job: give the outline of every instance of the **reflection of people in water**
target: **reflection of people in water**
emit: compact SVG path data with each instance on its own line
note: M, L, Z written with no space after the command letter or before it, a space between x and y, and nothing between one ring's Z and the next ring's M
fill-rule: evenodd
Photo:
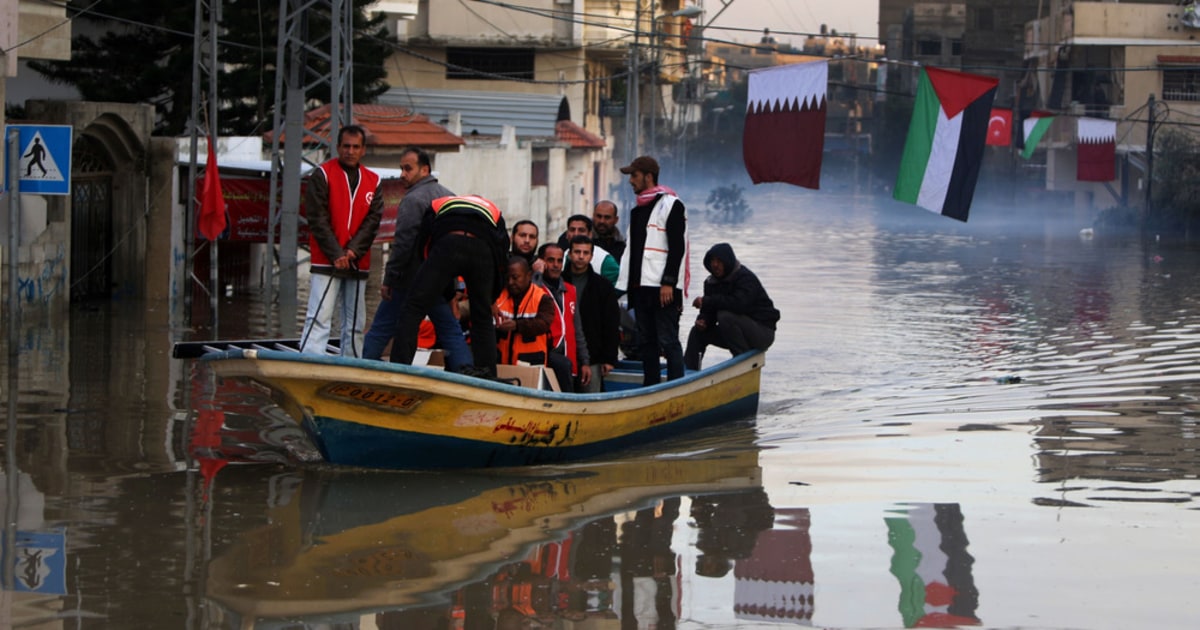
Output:
M774 519L774 511L768 500L766 492L760 487L746 492L699 496L692 499L691 516L699 528L696 546L701 553L696 562L696 574L705 577L721 577L727 574L732 566L732 560L750 557L760 532L771 529Z
M679 516L680 497L673 497L663 501L658 507L639 510L633 519L622 524L619 547L620 555L621 620L635 620L635 627L674 628L675 618L671 603L675 594L671 578L675 573L675 555L671 550L671 540L675 521Z

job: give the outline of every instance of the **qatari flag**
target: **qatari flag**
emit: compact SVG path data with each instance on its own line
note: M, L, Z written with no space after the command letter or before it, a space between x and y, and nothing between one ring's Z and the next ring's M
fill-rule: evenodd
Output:
M811 560L812 544L810 537L810 514L808 508L782 508L775 511L775 528L759 534L752 554L749 558L737 560L734 571L735 577L734 613L737 619L743 620L810 625L815 608L814 574Z
M749 76L749 93L743 140L743 156L747 171L754 183L783 182L818 190L825 131L828 64L826 60L810 62L774 67L751 72Z
M1079 118L1077 129L1078 136L1077 157L1077 180L1103 182L1115 180L1115 147L1116 121L1091 118Z

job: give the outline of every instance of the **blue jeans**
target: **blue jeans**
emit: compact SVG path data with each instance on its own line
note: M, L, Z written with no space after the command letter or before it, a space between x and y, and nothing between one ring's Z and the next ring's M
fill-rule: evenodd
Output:
M458 276L462 276L465 282L471 308L471 350L474 366L494 376L497 362L497 346L495 329L491 310L495 270L492 256L485 243L478 239L449 233L433 242L427 258L420 266L412 283L399 317L390 358L392 362L411 364L416 349L420 322L436 303L445 303L443 291Z
M455 318L449 304L443 300L435 304L427 314L434 326L438 341L445 354L445 365L447 370L456 371L463 366L471 364L471 353L461 327ZM394 337L402 310L407 297L407 292L392 288L390 300L381 300L363 342L363 358L380 360L389 341Z
M661 382L660 355L666 357L668 381L680 378L685 374L683 351L679 338L679 323L682 311L682 292L675 288L673 302L665 307L661 305L659 286L634 288L629 294L630 304L634 311L639 339L639 347L643 368L643 385L652 385Z
M332 320L336 309L341 323L340 338L342 356L360 357L365 319L365 295L366 279L340 278L325 274L313 273L311 277L311 286L305 322L301 338L301 352L309 354L327 354L326 347L330 336Z

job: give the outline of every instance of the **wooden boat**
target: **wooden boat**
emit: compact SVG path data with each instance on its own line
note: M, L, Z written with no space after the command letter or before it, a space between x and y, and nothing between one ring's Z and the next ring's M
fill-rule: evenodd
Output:
M652 386L589 394L562 393L492 381L429 368L337 356L303 355L286 342L246 342L177 343L175 357L199 356L221 377L247 379L265 386L275 400L304 429L328 463L394 469L466 468L541 464L577 460L660 439L704 426L755 415L765 354L752 351L673 381Z
M678 449L642 449L633 457L606 462L503 471L419 472L368 472L313 468L291 472L286 497L272 506L263 526L242 533L208 564L205 596L226 611L261 623L280 620L354 624L362 616L446 602L454 590L485 579L508 563L522 561L541 545L567 538L573 530L602 517L654 507L661 500L680 496L733 495L762 490L761 470L752 425L740 422L699 431L677 442Z

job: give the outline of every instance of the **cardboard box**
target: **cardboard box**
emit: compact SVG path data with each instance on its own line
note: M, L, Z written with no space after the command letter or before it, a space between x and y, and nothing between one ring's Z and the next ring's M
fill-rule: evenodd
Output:
M552 371L547 369L543 366L537 365L520 364L516 365L497 365L497 374L498 378L517 379L520 386L535 389L554 391L560 391L557 381Z

